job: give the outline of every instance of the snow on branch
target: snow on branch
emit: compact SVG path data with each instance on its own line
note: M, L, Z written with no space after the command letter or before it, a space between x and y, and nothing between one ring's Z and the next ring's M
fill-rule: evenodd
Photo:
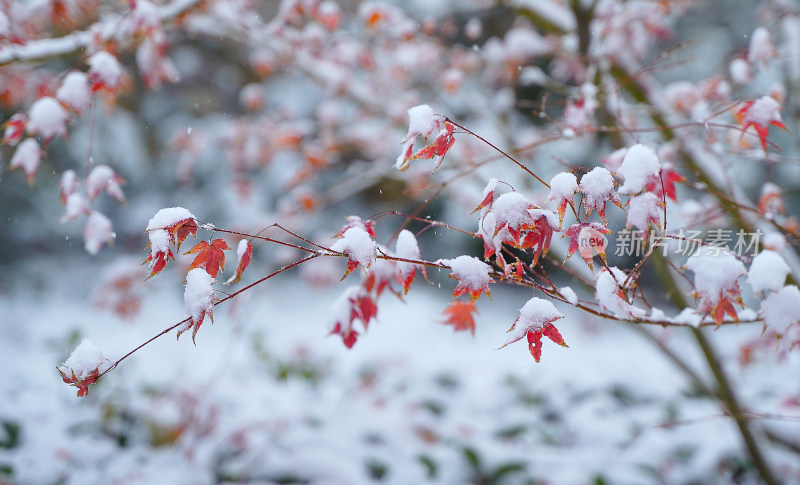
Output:
M0 49L0 67L18 62L37 61L76 53L90 46L95 42L103 43L115 38L121 32L116 27L120 19L118 16L110 19L105 19L94 24L86 30L76 31L59 38L48 38L33 40L21 45L13 44ZM157 8L161 22L167 22L201 4L202 0L178 0Z

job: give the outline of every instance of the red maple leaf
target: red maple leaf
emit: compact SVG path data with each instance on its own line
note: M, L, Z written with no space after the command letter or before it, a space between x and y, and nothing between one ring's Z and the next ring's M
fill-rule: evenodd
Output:
M340 322L337 322L334 327L330 333L331 335L336 334L341 335L344 345L349 349L353 347L357 340L359 333L350 326L343 327Z
M552 226L545 215L541 215L536 219L532 230L526 232L519 247L522 249L534 249L533 256L532 266L536 265L540 256L547 253L549 249L554 231Z
M206 315L208 315L213 325L213 311L208 311L202 310L196 318L191 316L189 322L187 322L186 326L178 330L176 334L178 340L182 334L192 328L192 339L196 346L196 335L203 322Z
M184 254L198 254L188 269L190 271L195 268L203 268L211 277L216 278L217 274L220 269L224 270L224 266L225 256L223 250L231 249L223 239L216 239L210 244L205 241L201 241Z
M455 126L445 118L443 119L437 115L434 120L430 131L426 133L413 132L405 139L402 153L397 162L396 167L401 171L407 170L410 161L418 159L434 159L436 163L434 170L440 166L446 153L453 145L455 141L454 134ZM433 142L421 148L415 152L413 150L416 139L420 136L428 137L432 133L434 129L438 129L442 127L437 134Z
M592 259L596 254L605 262L605 249L607 245L607 241L603 234L608 234L613 232L601 224L597 223L579 223L571 226L565 233L563 237L570 237L570 242L568 248L568 252L565 260L572 256L577 250L589 267L592 268Z
M652 192L660 198L662 198L662 182L663 184L663 193L668 197L674 201L677 201L676 194L675 183L685 181L684 177L676 171L670 168L663 168L661 171L661 177L654 177L646 183L645 190L647 192Z
M454 300L443 312L447 318L443 323L447 325L453 325L456 332L469 330L474 337L475 325L474 316L477 312L475 305L475 301L471 300L466 301Z
M150 274L148 277L149 278L157 274L166 267L167 263L170 258L174 260L174 256L171 250L168 247L166 251L159 251L153 256L152 252L147 257L143 264L152 262L152 266ZM149 245L145 249L151 248L151 244L147 244Z
M88 395L88 390L89 386L95 383L99 377L99 368L94 368L86 377L82 378L77 377L74 371L71 372L71 375L67 375L63 370L57 369L61 375L64 383L75 386L78 388L77 397L84 397Z
M353 287L353 292L343 295L342 303L350 307L345 307L347 316L342 315L339 320L335 322L331 331L330 335L336 334L341 336L343 342L347 348L351 348L356 343L359 333L353 327L353 322L357 319L361 320L366 330L370 321L377 317L377 306L372 298L367 294L362 293L357 287Z
M445 119L443 128L432 143L420 149L409 158L414 159L430 159L436 157L436 164L434 170L440 166L447 151L453 146L455 139L453 135L455 127Z
M365 330L368 326L369 322L377 316L377 306L372 298L367 295L362 295L352 300L353 306L351 321L358 317L363 323Z
M738 316L736 311L731 301L727 296L723 296L717 303L713 309L712 312L713 317L718 326L722 324L723 321L726 314L730 315L734 320L738 320Z
M196 239L196 235L198 227L196 219L187 218L165 228L173 237L177 250L180 250L180 246L191 233Z
M540 362L542 351L542 344L541 340L542 336L545 336L555 343L564 347L568 347L556 327L552 323L548 323L539 331L531 331L527 332L527 338L529 345L529 350L534 359L537 363Z
M21 113L16 113L8 121L3 124L5 130L3 139L3 143L14 146L21 140L25 132L27 121L27 117Z
M448 277L456 279L458 283L455 288L453 294L454 298L464 294L469 293L471 298L474 300L479 298L482 292L491 298L489 284L495 282L490 275L492 270L491 266L473 257L462 255L454 259L444 260L440 260L439 262L449 266L452 272Z

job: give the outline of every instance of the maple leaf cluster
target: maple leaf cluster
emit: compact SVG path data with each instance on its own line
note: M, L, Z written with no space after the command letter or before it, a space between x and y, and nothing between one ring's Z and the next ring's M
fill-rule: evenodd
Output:
M536 265L540 257L547 254L554 232L559 230L559 226L555 221L555 213L541 209L518 192L503 193L495 199L497 180L493 179L485 189L483 200L473 212L480 210L481 214L477 235L484 241L484 259L488 261L493 255L497 264L508 274L511 267L506 262L503 252L503 244L522 250L531 250L533 260L532 265ZM522 272L522 266L516 265L517 270Z
M409 230L402 230L398 234L394 253L374 241L374 221L362 219L356 216L349 216L347 224L336 234L338 239L331 249L348 256L348 265L342 280L361 264L363 270L360 283L346 290L333 306L330 335L339 335L346 347L351 348L357 340L359 333L353 325L356 320L361 320L365 332L371 321L377 317L377 302L381 295L386 291L400 298L407 293L418 271L425 273L424 266L418 263L420 254L416 238Z
M184 295L186 311L189 316L187 322L177 333L178 337L187 330L192 329L192 341L207 315L213 322L213 308L216 298L213 286L219 272L225 269L225 251L232 249L225 240L218 238L210 241L200 241L183 254L195 256L187 271L187 282ZM191 235L197 238L198 222L195 216L184 207L174 207L159 210L149 222L146 229L150 242L146 248L151 252L143 263L149 263L150 273L148 278L154 276L163 270L170 259L175 260L172 248L179 252L181 244ZM237 269L226 283L230 284L238 282L252 257L252 244L242 239L237 247Z
M109 361L105 357L100 349L92 342L85 338L71 353L68 359L57 368L61 376L64 383L77 387L79 397L84 397L88 395L89 386L95 384L102 373L109 368Z
M448 120L440 115L435 115L429 105L421 105L409 109L410 125L408 133L403 143L402 153L396 161L395 168L401 171L407 170L411 160L422 159L434 159L436 170L441 164L446 154L454 144L455 140L454 134L455 126ZM419 136L426 140L434 133L436 134L432 142L414 152L414 146Z

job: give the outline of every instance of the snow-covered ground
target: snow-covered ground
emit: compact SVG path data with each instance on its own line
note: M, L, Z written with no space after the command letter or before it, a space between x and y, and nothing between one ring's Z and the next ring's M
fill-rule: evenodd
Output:
M214 323L205 322L194 345L186 334L177 342L172 332L139 351L91 388L87 398L77 398L75 388L63 384L56 368L83 337L92 339L112 361L183 317L182 291L176 275L146 281L140 316L128 323L94 305L97 268L41 259L36 277L22 276L13 290L0 296L0 365L5 373L0 386L0 484L118 484L295 483L336 484L385 483L589 483L600 477L604 483L716 483L732 481L745 455L734 426L714 402L697 394L681 372L637 332L623 324L594 320L559 306L566 317L557 324L569 348L560 347L545 339L541 364L534 363L523 341L498 350L516 314L531 294L494 285L492 301L481 297L475 337L440 324L452 287L435 288L417 280L404 303L389 294L380 299L378 319L349 351L336 336L326 337L329 308L345 286L316 291L287 273L217 308ZM727 327L707 334L726 359L739 391L753 412L780 415L758 420L791 439L800 435L800 407L785 400L786 394L798 394L799 355L763 355L744 368L736 360L741 342L758 336L760 327ZM706 378L700 356L688 331L650 329ZM799 478L796 456L767 445L767 457L788 483Z

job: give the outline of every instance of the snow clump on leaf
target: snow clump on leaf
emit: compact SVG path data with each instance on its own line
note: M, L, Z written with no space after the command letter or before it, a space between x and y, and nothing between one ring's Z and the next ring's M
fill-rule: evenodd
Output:
M786 278L790 271L789 267L778 253L770 250L764 250L757 255L753 260L748 274L747 283L751 286L754 293L758 294L768 290L777 291L783 286Z
M542 348L541 337L546 336L559 345L567 347L562 337L553 324L556 320L563 318L563 316L550 301L533 297L519 310L519 315L508 332L510 334L506 342L501 348L518 341L527 336L530 352L536 362L540 361Z
M27 127L29 133L41 135L47 142L56 136L65 136L67 132L67 123L69 119L69 114L56 99L49 97L43 97L35 102L31 107Z
M621 207L621 201L618 194L614 189L614 181L612 175L607 169L600 167L595 167L593 170L582 176L579 189L584 195L584 203L586 215L590 215L593 210L597 211L604 224L607 224L605 214L605 204L608 200Z
M189 318L185 325L177 332L177 337L189 329L193 327L192 338L194 343L196 334L203 322L205 316L209 317L213 324L213 312L214 302L216 298L213 286L215 280L204 269L198 268L194 268L188 272L186 279L186 284L184 296L185 311Z
M488 285L493 282L490 275L492 268L487 264L474 257L463 255L453 259L441 259L436 262L450 267L452 273L449 277L456 279L458 283L453 293L453 298L469 292L471 299L478 299L482 291L491 297Z
M348 266L345 277L360 264L367 269L375 260L377 249L377 244L374 239L370 236L366 230L359 227L355 226L349 228L342 234L341 239L337 240L331 248L334 251L349 255Z
M715 321L720 325L726 313L736 319L736 313L731 301L741 302L740 291L737 281L739 277L745 275L747 272L742 262L733 255L716 248L707 247L699 250L687 260L686 267L694 273L695 294L698 299L698 311L702 313L711 313Z
M761 304L760 309L766 325L772 328L781 335L785 334L789 325L800 323L800 314L798 314L798 308L800 308L800 291L796 285L788 285L769 295Z
M624 184L619 188L619 193L624 194L636 194L644 190L647 184L652 177L658 177L660 170L660 162L655 152L650 148L641 144L637 144L627 150L622 163L619 169L619 173L624 179Z
M91 95L87 77L85 73L77 71L72 71L65 77L56 93L56 98L77 113L81 113L85 108L89 106Z
M88 395L88 387L96 382L100 374L106 370L110 365L109 361L103 354L100 348L88 339L84 339L71 353L68 359L57 368L62 377L63 382L78 387L78 396L81 397Z
M596 299L603 307L611 312L615 317L626 320L633 319L638 319L644 317L647 312L628 303L625 292L627 288L622 286L628 277L624 272L616 267L611 267L609 271L604 268L598 275L596 279Z
M113 230L113 226L111 220L101 213L96 211L92 211L89 216L84 226L83 232L84 242L84 247L87 252L92 255L97 254L104 243L113 241L116 236Z

